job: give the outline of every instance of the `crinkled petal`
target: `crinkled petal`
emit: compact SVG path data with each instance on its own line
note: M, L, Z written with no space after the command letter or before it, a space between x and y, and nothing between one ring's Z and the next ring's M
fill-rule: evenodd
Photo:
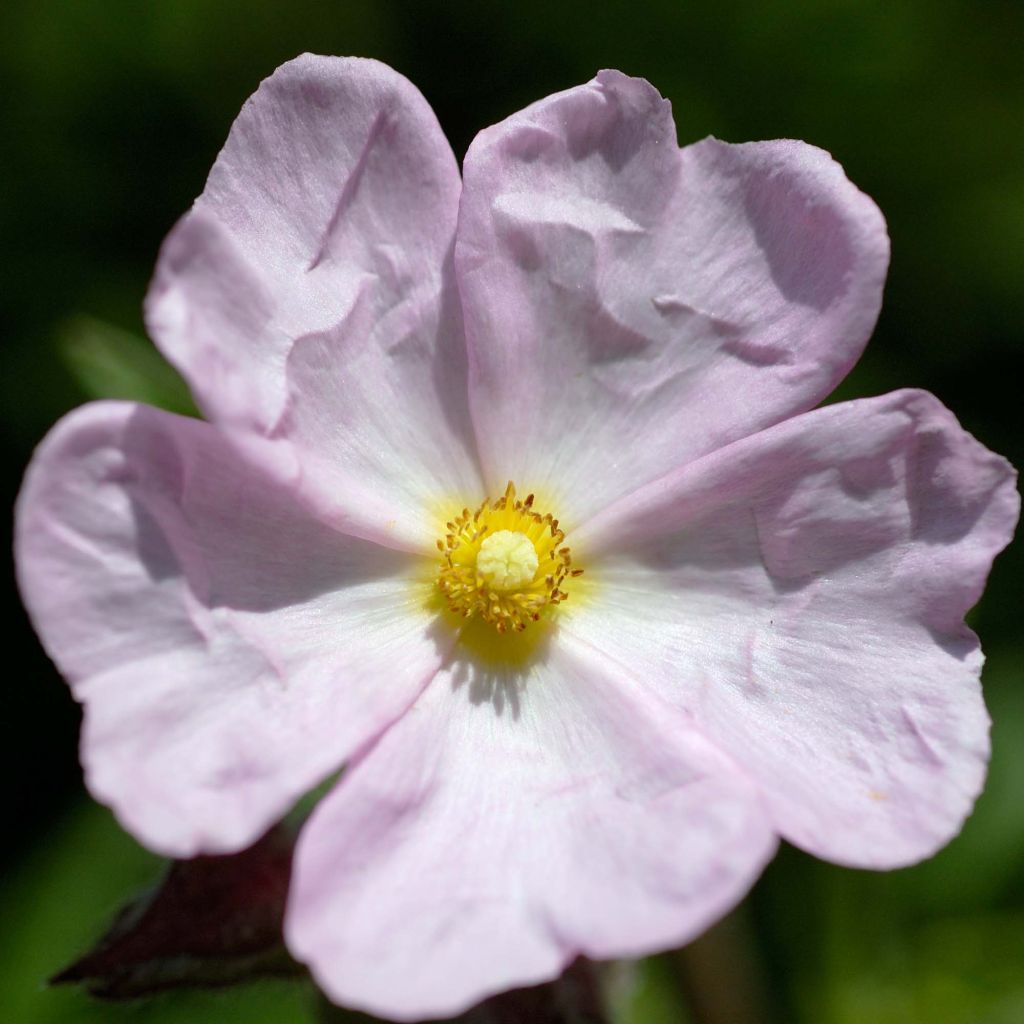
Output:
M148 846L172 856L241 849L302 795L406 709L443 659L416 578L422 559L344 536L314 520L293 498L293 467L276 463L264 449L231 443L207 424L128 404L102 403L82 408L62 421L43 443L29 469L17 509L16 543L22 594L45 646L86 708L81 752L90 789Z
M457 165L431 109L407 79L373 60L304 56L281 66L244 106L195 206L172 231L162 251L147 303L147 322L154 340L187 377L207 418L220 425L274 435L291 443L304 467L305 484L336 504L335 520L378 540L385 523L397 546L433 544L433 528L424 525L422 509L452 494L481 490L466 400L465 350L450 260L461 184ZM360 502L365 493L381 500Z
M825 152L794 140L731 145L710 139L679 150L669 104L647 82L604 71L593 82L541 101L478 136L466 158L456 257L471 363L471 403L484 470L492 489L508 478L556 497L563 522L579 522L621 496L688 460L815 405L857 360L877 317L888 259L888 241L882 216Z
M445 1018L493 992L554 977L579 953L594 957L636 956L687 941L742 897L776 846L754 787L676 715L657 708L630 677L612 678L607 662L581 645L552 644L532 668L507 674L465 662L447 667L409 710L321 802L298 841L286 930L290 950L311 967L318 982L334 1000L394 1019Z
M978 600L993 558L1011 537L1020 507L1011 467L968 435L932 395L909 391L830 407L799 417L713 454L617 505L573 540L594 579L596 597L566 616L565 628L636 671L671 707L691 713L706 736L738 761L763 789L781 835L819 856L850 865L891 868L932 854L958 831L983 783L988 754L988 721L979 686L982 652L962 616Z

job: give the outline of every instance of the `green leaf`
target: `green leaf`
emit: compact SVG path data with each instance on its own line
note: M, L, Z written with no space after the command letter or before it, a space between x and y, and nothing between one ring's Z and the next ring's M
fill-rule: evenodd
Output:
M82 314L66 322L59 333L58 348L68 368L86 394L93 399L117 399L143 402L171 412L195 416L198 412L184 381L148 340L110 324Z

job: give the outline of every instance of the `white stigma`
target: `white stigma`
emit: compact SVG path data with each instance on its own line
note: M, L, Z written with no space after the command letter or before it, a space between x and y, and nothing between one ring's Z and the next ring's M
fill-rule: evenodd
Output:
M476 559L476 570L492 588L502 591L510 590L530 584L534 579L539 563L537 552L531 540L523 533L507 530L499 530L486 537L481 544Z

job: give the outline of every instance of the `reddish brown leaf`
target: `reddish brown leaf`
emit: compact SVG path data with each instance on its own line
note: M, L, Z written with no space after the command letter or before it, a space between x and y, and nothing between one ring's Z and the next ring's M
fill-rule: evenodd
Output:
M96 996L111 999L133 998L176 987L221 986L256 977L294 973L301 970L288 955L282 943L282 922L289 881L294 837L289 829L276 827L249 849L230 856L204 856L172 863L162 881L154 889L123 908L106 934L89 952L51 979L51 984L80 983Z

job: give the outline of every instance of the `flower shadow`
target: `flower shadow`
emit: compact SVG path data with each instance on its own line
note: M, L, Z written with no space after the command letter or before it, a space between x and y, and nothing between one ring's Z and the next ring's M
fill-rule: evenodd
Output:
M463 692L473 706L489 706L496 716L510 715L514 721L521 717L525 694L537 666L546 661L557 626L550 621L532 625L522 634L500 635L487 623L476 618L461 626L457 642L449 661L449 677L453 693Z

